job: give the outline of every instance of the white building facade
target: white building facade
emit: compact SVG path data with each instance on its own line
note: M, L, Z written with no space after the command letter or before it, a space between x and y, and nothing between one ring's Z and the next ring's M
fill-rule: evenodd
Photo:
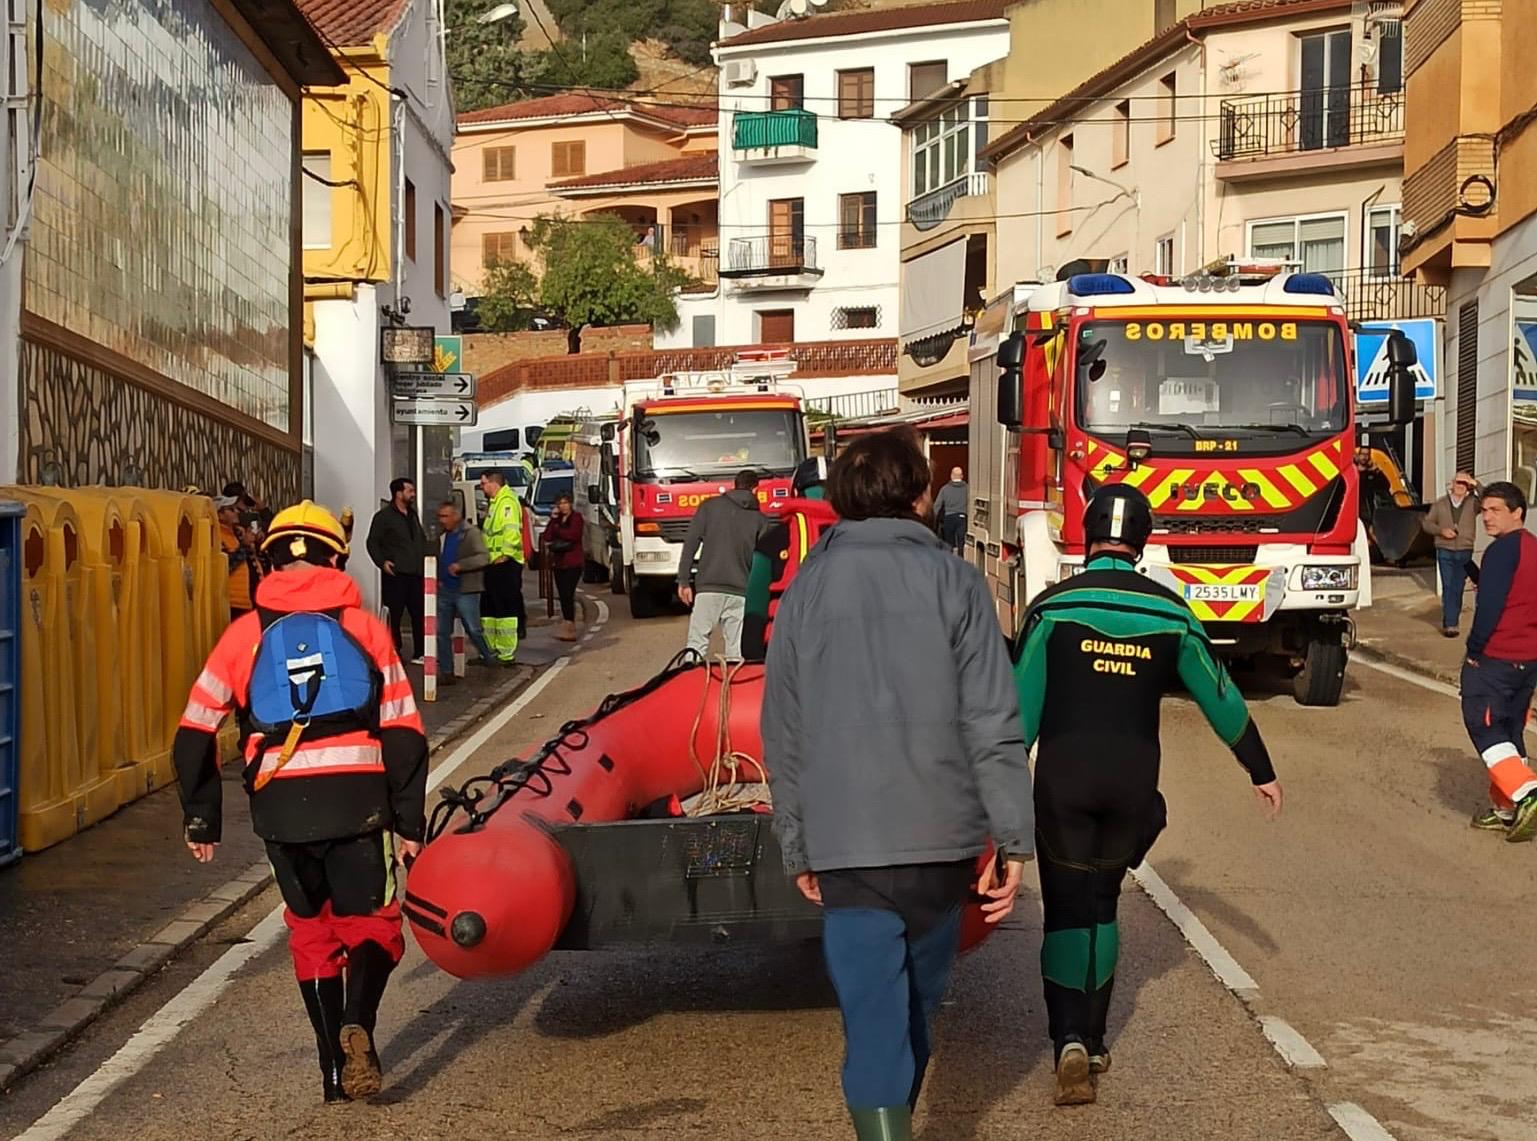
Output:
M899 319L900 224L903 204L902 132L889 118L894 111L1007 52L1006 0L965 0L955 3L772 19L750 11L748 27L725 20L715 55L720 69L720 286L711 294L680 297L680 323L674 331L657 333L658 348L896 338Z

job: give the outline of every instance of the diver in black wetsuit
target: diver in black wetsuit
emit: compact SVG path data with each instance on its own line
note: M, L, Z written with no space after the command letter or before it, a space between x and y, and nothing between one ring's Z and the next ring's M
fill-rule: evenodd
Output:
M1281 809L1281 791L1262 740L1225 668L1216 660L1204 630L1180 598L1133 569L1154 527L1151 507L1142 492L1124 485L1101 487L1085 510L1086 568L1043 592L1026 617L1015 673L1027 744L1039 742L1035 776L1036 838L1045 915L1042 969L1050 1029L1057 1055L1057 1105L1095 1101L1096 1075L1109 1069L1106 1022L1119 943L1116 908L1125 871L1139 864L1166 823L1164 802L1158 791L1160 706L1163 694L1185 688L1248 773L1262 806L1273 819Z

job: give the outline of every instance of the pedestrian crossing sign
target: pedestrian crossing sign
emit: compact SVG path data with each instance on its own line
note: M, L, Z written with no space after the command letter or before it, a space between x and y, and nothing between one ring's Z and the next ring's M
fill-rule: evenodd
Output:
M1437 398L1440 357L1440 321L1432 317L1397 321L1361 323L1355 337L1356 349L1357 397L1360 405L1385 404L1389 401L1390 377L1387 350L1388 334L1394 330L1400 331L1414 344L1419 362L1412 368L1416 378L1416 400L1431 400Z
M1514 370L1513 401L1526 404L1537 403L1537 322L1519 320L1515 321L1515 331L1513 349Z

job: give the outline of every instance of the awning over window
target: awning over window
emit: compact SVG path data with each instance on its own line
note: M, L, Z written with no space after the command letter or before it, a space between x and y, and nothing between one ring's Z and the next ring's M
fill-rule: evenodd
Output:
M958 331L963 326L965 281L967 254L967 239L962 235L954 241L904 264L902 285L899 336L904 351L915 342Z

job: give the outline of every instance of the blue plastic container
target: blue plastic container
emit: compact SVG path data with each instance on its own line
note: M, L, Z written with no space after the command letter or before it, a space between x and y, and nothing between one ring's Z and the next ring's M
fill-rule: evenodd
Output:
M20 539L21 521L25 514L25 506L14 502L0 501L0 867L22 856L19 833L19 755L18 740L21 704L19 686L21 664L20 629L21 563Z

